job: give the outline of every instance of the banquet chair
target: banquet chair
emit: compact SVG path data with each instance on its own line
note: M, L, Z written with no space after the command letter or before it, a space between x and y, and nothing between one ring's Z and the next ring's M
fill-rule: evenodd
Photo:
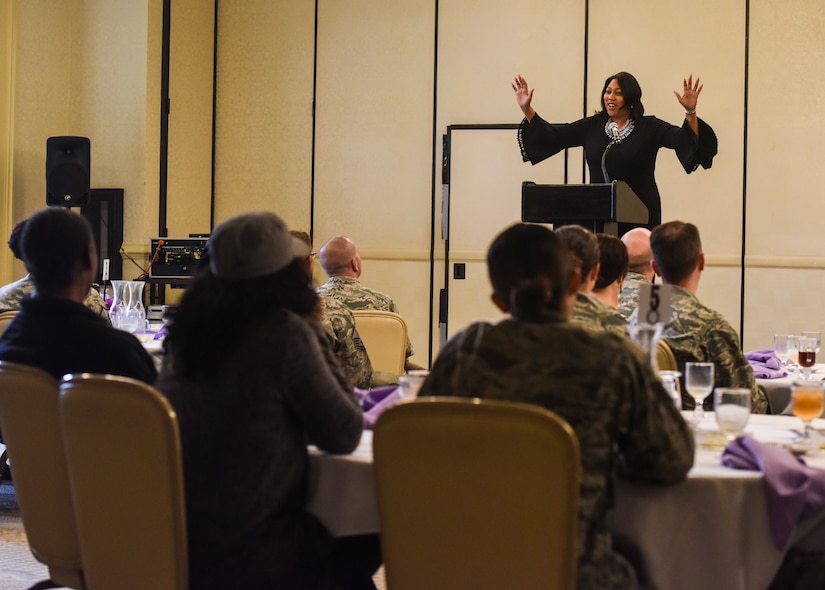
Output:
M117 588L121 590L185 590L188 584L188 557L182 465L177 417L169 402L153 387L133 379L109 375L77 374L66 376L60 386L59 408L61 428L65 444L85 577L89 590Z
M576 578L580 462L577 436L563 419L541 407L522 403L443 397L417 399L388 408L376 422L373 440L375 479L387 584L391 590L472 588L478 590L511 588L574 589Z
M356 328L365 346L374 370L397 375L403 374L405 370L407 339L407 327L405 321L399 314L387 311L369 310L352 310L355 321Z
M67 587L77 589L86 588L84 580L67 465L61 436L58 409L58 381L41 369L0 360L0 428L13 469L13 482L27 539L32 553L37 560L47 566L50 579L37 584L33 588Z
M17 310L10 310L6 311L0 312L0 336L4 332L9 323L14 319L18 312Z
M663 339L659 339L657 347L657 360L658 370L663 371L667 370L678 371L678 363L674 354L668 343Z

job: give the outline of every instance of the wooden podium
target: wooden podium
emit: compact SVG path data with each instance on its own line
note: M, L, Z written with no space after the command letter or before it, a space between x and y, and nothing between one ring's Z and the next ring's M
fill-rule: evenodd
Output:
M618 223L630 223L647 224L649 217L647 207L626 183L621 181L614 181L610 183L573 185L567 184L539 185L529 181L522 183L522 222L551 223L556 227L564 225L581 225L595 232L618 236Z

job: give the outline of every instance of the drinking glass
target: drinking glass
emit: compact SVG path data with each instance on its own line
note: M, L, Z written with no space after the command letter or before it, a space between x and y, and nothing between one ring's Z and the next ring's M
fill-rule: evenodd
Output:
M429 372L426 370L411 370L407 374L399 376L398 381L399 385L398 392L399 396L403 399L411 399L416 398L421 387Z
M665 390L670 396L674 403L675 407L680 411L682 407L681 384L680 385L681 372L669 370L662 370L658 372Z
M751 390L744 388L716 388L714 392L714 410L717 423L721 432L726 436L729 442L742 434L749 419L751 403Z
M818 331L802 331L802 337L807 338L811 338L815 339L816 343L816 347L815 352L818 353L820 352L821 344L821 333Z
M782 367L787 367L790 360L790 352L788 346L789 334L778 334L774 334L773 345L773 350L777 357L782 362Z
M804 429L798 441L811 449L814 445L817 437L810 425L811 421L820 416L825 408L825 385L821 381L811 380L793 382L791 389L791 401L792 413L803 421Z
M795 375L798 366L797 362L798 358L799 344L799 338L794 335L788 335L789 366L789 375L791 376Z
M817 343L815 338L803 337L798 338L798 361L803 373L803 378L807 380L811 379L811 370L816 361Z
M687 392L696 402L693 413L694 418L698 420L704 416L704 410L703 406L705 398L712 392L714 381L714 364L703 362L689 362L685 364L685 383Z

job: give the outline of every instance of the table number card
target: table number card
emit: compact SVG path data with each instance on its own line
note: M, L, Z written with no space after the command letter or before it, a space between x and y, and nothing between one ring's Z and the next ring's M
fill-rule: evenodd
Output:
M672 289L670 285L650 284L644 284L639 286L639 297L637 321L639 323L654 324L658 323L667 324L670 320L671 309L670 304Z

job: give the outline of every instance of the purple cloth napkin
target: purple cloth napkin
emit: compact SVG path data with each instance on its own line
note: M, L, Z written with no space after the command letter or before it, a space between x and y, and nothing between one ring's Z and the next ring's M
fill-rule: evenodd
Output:
M751 365L754 373L755 378L772 379L785 377L787 374L782 368L782 364L780 360L771 349L763 349L744 353L747 359Z
M757 470L762 472L771 534L775 545L780 550L784 548L796 525L825 506L825 471L810 467L787 450L764 444L748 436L741 436L727 445L722 455L722 465L736 469Z
M382 386L366 390L358 388L354 388L354 392L359 400L359 402L364 411L364 428L369 430L373 428L375 423L382 412L388 407L400 400L397 391L398 385L393 385Z

